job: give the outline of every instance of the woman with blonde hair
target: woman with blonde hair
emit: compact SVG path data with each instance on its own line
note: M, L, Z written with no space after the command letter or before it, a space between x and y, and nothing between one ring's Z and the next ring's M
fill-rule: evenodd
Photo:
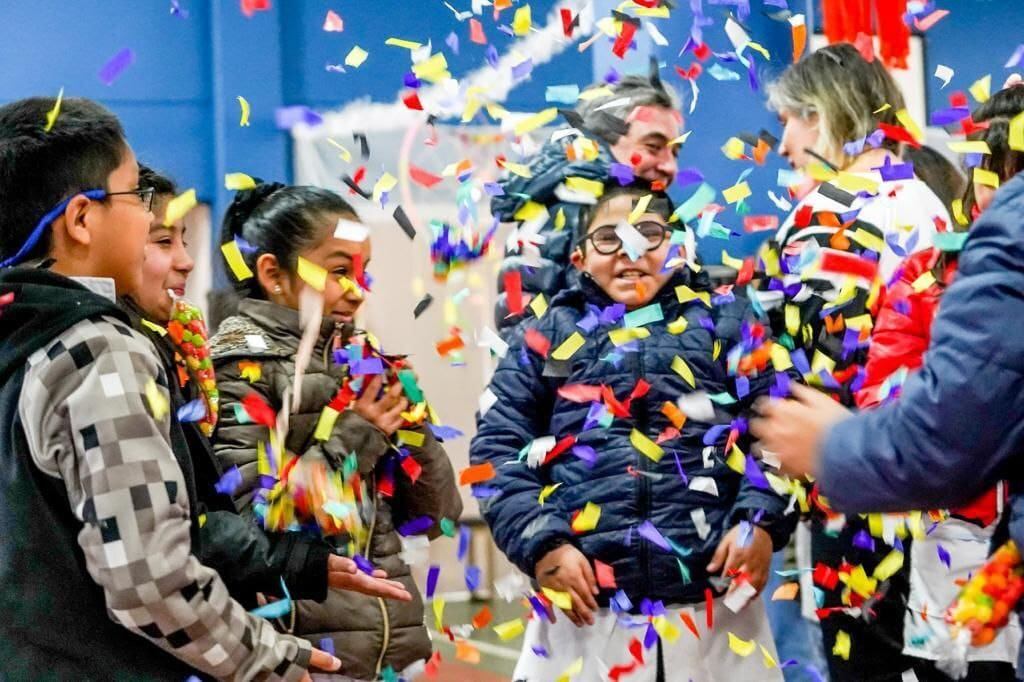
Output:
M867 62L853 45L837 44L820 49L787 69L768 89L769 101L784 127L779 151L796 172L791 183L799 203L760 255L767 276L761 297L779 342L791 350L795 363L807 382L847 406L854 406L853 395L863 382L868 343L879 294L908 254L930 246L938 225L951 225L946 207L900 155L904 145L919 146L900 90L879 60ZM906 568L899 568L894 551L907 552L909 540L900 517L844 517L831 511L826 500L812 489L803 511L810 511L811 556L804 587L805 612L818 609L831 680L898 680L911 663L902 655L903 616L908 588Z

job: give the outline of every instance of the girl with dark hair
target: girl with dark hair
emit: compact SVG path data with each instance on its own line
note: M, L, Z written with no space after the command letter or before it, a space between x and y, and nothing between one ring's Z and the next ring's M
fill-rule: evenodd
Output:
M318 507L307 509L331 545L386 571L413 595L412 603L400 603L332 589L323 603L298 601L282 621L289 631L335 650L343 662L342 673L352 679L369 680L391 671L411 678L431 654L421 599L407 565L399 555L407 541L398 537L424 533L432 540L461 515L461 501L447 454L421 416L427 408L404 358L383 355L372 336L355 328L356 316L369 285L366 269L372 256L369 234L349 204L331 190L263 183L238 193L224 218L222 240L242 298L237 314L223 321L211 345L223 410L213 442L216 455L224 469L238 468L240 483L232 494L243 513L263 520L266 528L278 521L264 446L276 443L274 434L248 417L253 400L287 416L288 428L273 459L296 457L293 472L323 465L330 472L354 477L356 522L335 528Z
M955 598L959 590L957 582L977 571L986 561L989 546L1006 501L1005 485L1001 482L964 506L932 514L939 520L925 537L915 540L910 550L910 591L905 622L905 653L914 658L918 680L948 680L935 665L953 649L946 623L928 614L940 614ZM960 231L937 236L937 246L913 254L905 261L887 293L877 318L866 367L866 380L856 396L859 407L873 407L898 397L903 375L920 367L931 338L932 324L944 292L956 275L958 254L970 225L963 224ZM1024 85L1015 85L996 93L973 113L973 122L981 127L967 136L969 140L984 141L990 150L975 167L995 174L1001 185L1024 169L1024 154L1009 147L1009 122L1024 111ZM1016 614L1010 614L1010 623L985 647L971 647L966 654L969 662L967 680L1012 680L1021 636ZM974 181L967 186L958 222L966 222L963 212L975 219L989 206L995 188L977 181L984 175L974 174ZM942 560L944 551L951 562Z

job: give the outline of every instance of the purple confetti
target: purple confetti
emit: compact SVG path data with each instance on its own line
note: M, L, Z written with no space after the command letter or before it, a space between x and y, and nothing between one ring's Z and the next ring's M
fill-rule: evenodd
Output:
M189 18L190 14L188 10L181 7L179 0L171 0L170 14L173 16L176 16L186 21Z
M275 121L276 127L280 130L290 130L300 124L305 124L312 127L323 123L323 117L308 107L299 105L299 106L280 107L275 110Z
M371 562L361 555L356 553L353 558L353 560L359 569L366 574L372 576L374 568Z
M528 58L518 64L517 64L512 67L512 75L513 81L518 81L527 77L532 73L533 67L532 59Z
M429 530L434 525L434 521L430 516L424 515L408 521L398 527L398 533L405 537L422 534Z
M465 568L465 583L468 590L472 592L477 590L480 584L481 578L481 570L479 567L470 565Z
M667 552L672 550L667 540L648 519L642 523L637 529L637 533L660 548Z
M465 434L458 429L450 426L428 423L428 425L437 440L453 440L463 436Z
M488 46L485 52L485 58L489 65L493 68L497 68L499 59L498 52L493 44Z
M446 45L450 48L455 55L459 55L459 39L456 33L452 32L446 37L445 41Z
M754 487L769 491L771 487L766 477L752 456L747 453L746 460L745 473L746 477Z
M133 50L129 48L124 48L107 61L99 71L98 77L105 85L110 86L119 78L124 71L134 63L135 59L135 54Z
M470 528L464 525L459 527L459 540L457 554L457 558L460 562L464 560L468 552L470 537Z
M676 177L676 182L681 188L704 180L704 175L697 167L690 167L679 170Z
M422 82L417 78L415 74L411 72L407 72L403 77L403 83L406 87L414 89L418 89L422 86Z
M643 645L645 649L650 649L657 642L658 636L657 632L651 623L648 623L644 634Z
M436 565L431 565L429 569L426 584L426 595L427 599L432 599L435 592L440 572L440 566Z
M540 618L545 619L547 618L547 611L542 601L535 595L530 595L528 599L533 607L534 611Z
M335 655L335 649L333 640L330 638L322 638L319 642L319 649L333 656Z
M1003 67L1005 68L1016 68L1024 58L1024 44L1019 44Z
M483 189L487 195L492 197L505 195L505 191L499 183L493 182L484 182Z
M683 469L679 456L677 452L673 451L672 453L674 457L678 473L682 481L684 486L688 485L688 479Z
M473 485L471 492L472 496L477 499L484 499L497 496L501 494L501 489L495 486Z
M852 540L853 546L860 549L873 552L875 548L875 541L866 530L860 529L855 535Z
M577 444L571 447L570 453L584 462L588 468L592 468L596 462L597 456L596 450L591 446L583 444Z
M620 185L626 185L632 183L635 177L632 168L628 165L616 162L613 162L609 168L609 176L617 180Z
M535 645L530 647L532 651L537 657L547 658L549 655L546 649L543 646ZM541 607L540 617L546 618L546 611Z
M181 406L177 411L177 418L180 423L190 423L198 421L206 416L206 407L205 403L200 397Z
M628 612L633 609L633 604L624 591L620 589L615 594L610 600L610 604L609 605L613 611L623 613Z
M941 544L937 544L936 548L938 556L941 562L946 566L947 570L950 570L951 557L949 553Z
M350 373L355 376L372 375L379 375L384 373L384 367L381 358L375 357L368 357L370 358L361 359L356 362L350 364Z
M230 495L234 493L242 483L242 476L237 466L234 466L225 473L215 485L215 490L220 493Z
M943 126L956 123L968 117L971 113L969 107L954 107L938 110L932 113L930 120L931 125L938 126Z
M730 429L730 425L726 424L717 424L712 426L705 433L702 440L703 444L707 446L715 444L718 440L726 431Z
M914 178L914 167L912 162L893 164L891 158L887 156L882 166L873 168L873 170L878 170L883 181L909 180Z

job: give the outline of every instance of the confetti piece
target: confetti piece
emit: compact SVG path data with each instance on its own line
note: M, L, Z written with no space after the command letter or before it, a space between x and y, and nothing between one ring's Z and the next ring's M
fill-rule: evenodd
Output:
M428 189L432 188L443 180L442 176L435 175L425 170L414 165L410 164L409 169L409 176L414 182Z
M47 122L43 132L50 132L52 129L56 121L60 111L64 90L63 86L59 92L54 105L52 109L46 113L46 118Z
M545 92L545 101L558 103L573 106L579 98L580 94L579 86L575 84L568 84L566 85L551 85L546 87Z
M681 620L696 638L700 640L700 635L692 616L692 614L686 611L680 611L679 615Z
M514 134L518 137L533 131L550 123L558 116L558 109L553 107L541 111L526 118L516 124L514 130Z
M594 562L594 569L596 581L599 587L606 589L618 589L614 574L614 570L612 566L595 559Z
M299 256L297 264L297 274L306 284L318 292L323 292L326 286L328 274L326 269L318 265L311 262L303 257Z
M493 464L488 462L482 464L470 466L460 471L459 485L467 485L479 483L493 479L496 474Z
M184 217L198 204L195 189L189 189L168 202L163 225L170 226Z
M696 388L696 384L694 375L688 364L679 356L675 356L671 365L672 370L684 379L692 388Z
M343 32L344 28L344 24L342 18L337 13L332 10L328 10L326 14L323 26L323 31L328 32Z
M798 62L803 54L806 47L807 39L806 23L804 14L796 14L788 18L791 28L791 34L793 47L792 54L792 59L793 63Z
M456 650L455 654L456 659L472 665L478 665L481 659L479 650L469 642L465 640L455 640Z
M553 351L550 357L555 360L569 360L585 343L585 339L577 330Z
M237 244L234 240L221 245L221 250L224 257L236 280L243 281L253 277L253 273L245 262Z
M1017 151L1024 151L1024 112L1021 112L1012 118L1009 125L1008 142L1010 149Z
M318 421L314 434L315 439L321 441L326 441L330 439L332 433L337 419L340 413L329 406L325 406L320 415Z
M123 74L123 72L133 64L135 60L135 52L129 48L124 48L115 55L103 65L98 75L101 82L108 86L112 86L115 81Z
M832 650L832 654L841 658L844 660L849 660L851 643L851 639L848 633L842 630L839 630L836 635L836 639Z
M240 117L239 126L244 127L250 126L250 116L251 110L250 105L246 98L238 95L236 98L240 106Z
M516 619L504 622L496 625L492 628L502 641L508 641L522 635L525 630L525 627L521 618Z
M345 57L344 64L352 68L357 68L364 63L368 56L368 52L357 45L351 48L351 49Z
M974 99L980 104L986 102L990 98L991 84L991 75L987 75L975 81L969 88L969 91Z
M655 462L659 462L665 453L664 449L642 433L636 429L632 429L630 436L630 441L634 448L642 453Z
M943 82L942 88L948 86L955 73L951 67L941 64L937 65L933 76L937 78Z
M530 7L528 4L519 8L515 11L512 23L512 27L514 35L522 37L529 33L531 26L531 12Z
M582 533L592 531L597 527L601 514L601 507L589 501L580 513L573 520L571 526L572 530L577 533Z
M973 182L979 184L996 188L1000 187L1000 179L997 173L977 167L973 168Z
M756 648L756 644L754 640L747 641L740 638L731 632L728 632L728 640L730 649L736 654L743 657L747 657L754 652Z
M558 608L565 610L572 610L572 599L569 592L559 591L546 587L542 587L542 592L547 599Z
M155 420L161 421L168 415L170 407L168 398L160 391L158 386L153 378L149 378L144 390L146 398L153 416Z
M759 644L762 655L762 662L766 669L773 669L779 667L777 662L767 648L763 645Z
M225 189L237 191L252 189L256 187L256 182L252 177L244 173L239 172L235 173L229 173L225 175Z
M483 45L487 43L487 40L481 22L473 17L469 22L470 28L470 39L472 43Z
M528 179L533 177L531 172L528 166L507 161L508 160L499 160L499 165L515 175Z
M771 601L790 600L795 599L799 591L800 586L798 582L787 582L780 585L776 588L771 597Z

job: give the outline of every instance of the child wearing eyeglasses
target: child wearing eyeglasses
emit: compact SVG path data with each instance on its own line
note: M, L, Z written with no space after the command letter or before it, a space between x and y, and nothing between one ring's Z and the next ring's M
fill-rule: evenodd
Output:
M603 680L612 669L630 673L630 680L687 679L783 679L778 667L766 668L762 661L777 655L759 593L766 582L773 548L783 547L793 527L785 498L776 493L747 446L745 415L754 400L789 380L769 361L772 345L749 303L729 291L712 291L707 275L687 260L668 196L643 185L608 186L583 217L571 261L581 274L579 285L556 296L541 315L518 326L485 394L470 454L473 465L493 465L495 475L475 491L499 548L539 586L548 613L530 620L514 680L551 680L582 662L576 680Z

